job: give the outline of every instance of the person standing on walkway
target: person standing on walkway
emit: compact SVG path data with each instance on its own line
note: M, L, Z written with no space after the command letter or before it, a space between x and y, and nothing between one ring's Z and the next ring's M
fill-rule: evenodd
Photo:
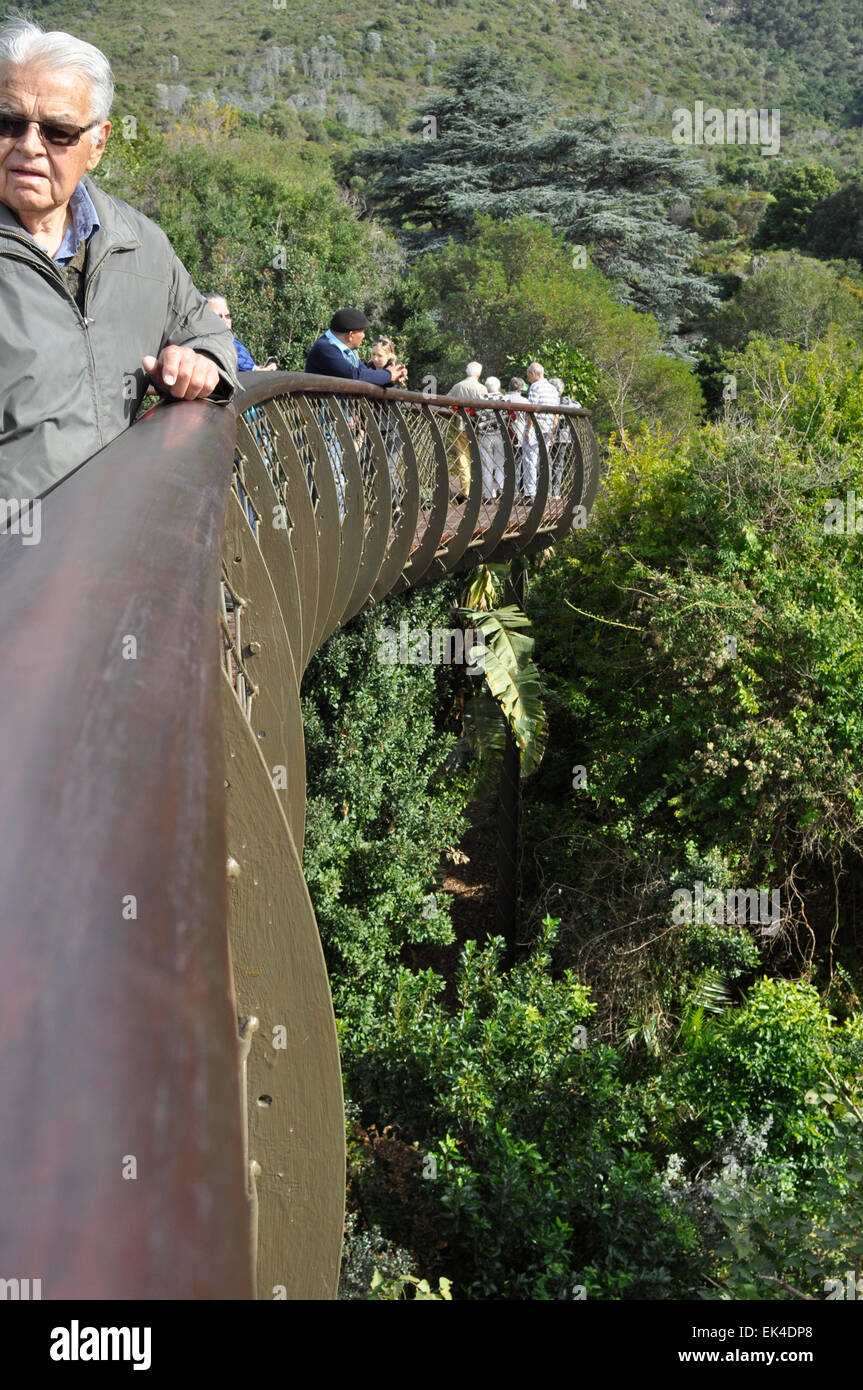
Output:
M540 456L539 433L548 450L553 434L556 416L552 413L538 412L528 414L525 429L523 452L523 489L525 497L532 499L536 496ZM539 406L557 406L560 402L559 392L545 377L544 366L534 361L527 369L527 378L529 383L528 402Z
M501 432L501 421L506 422L506 412L487 410L477 410L475 420L480 449L484 500L491 500L498 496L503 488L505 456L504 438ZM504 400L500 379L490 375L485 382L488 400Z
M314 343L307 354L305 369L307 373L364 381L383 387L401 385L407 379L407 366L395 363L390 368L380 369L365 366L360 362L359 349L371 325L366 316L360 311L345 307L333 314L329 327Z
M482 364L476 361L467 363L466 376L452 386L447 395L454 398L467 400L485 398L488 394L487 387L481 382ZM471 477L470 462L470 450L467 431L460 420L456 439L457 457L457 473L460 492L465 499L469 494Z
M270 358L264 366L257 367L250 352L234 334L233 339L237 355L238 371L243 372L248 372L256 370L277 370L275 359ZM224 296L218 295L208 295L207 300L208 305L221 320L226 323L233 336L233 323L231 311Z

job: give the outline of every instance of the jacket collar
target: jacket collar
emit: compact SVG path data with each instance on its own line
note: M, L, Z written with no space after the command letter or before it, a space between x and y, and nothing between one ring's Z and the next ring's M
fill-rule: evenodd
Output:
M100 225L91 240L92 253L100 259L110 251L117 249L135 249L141 245L140 238L122 203L106 194L88 177L83 182L96 210ZM4 204L0 203L0 233L7 231L21 235L26 235L16 214ZM39 249L33 244L34 251Z
M96 209L100 223L100 227L93 236L91 245L95 254L100 256L109 250L118 249L135 249L141 245L140 236L123 203L106 194L89 177L85 177L84 183Z

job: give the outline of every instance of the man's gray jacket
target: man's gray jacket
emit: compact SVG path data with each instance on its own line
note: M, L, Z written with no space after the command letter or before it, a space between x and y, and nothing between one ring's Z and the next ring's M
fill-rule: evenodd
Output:
M84 180L101 223L88 244L83 314L67 289L58 267L24 230L9 208L0 203L0 498L37 498L115 438L133 423L149 382L140 360L147 355L157 356L168 345L188 346L213 358L220 369L221 381L212 399L229 400L238 384L232 334L209 308L161 230L148 218Z

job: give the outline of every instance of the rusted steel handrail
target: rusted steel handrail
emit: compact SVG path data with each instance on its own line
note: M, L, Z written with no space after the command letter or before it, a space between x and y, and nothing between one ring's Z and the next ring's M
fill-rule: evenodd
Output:
M344 1198L344 1118L335 1023L321 944L301 867L306 785L299 683L312 653L366 603L470 566L546 547L590 510L598 483L598 456L587 414L579 408L457 400L298 374L246 375L236 414L207 404L161 407L67 479L44 500L41 545L0 537L0 643L7 679L0 843L2 1024L7 1064L0 1073L0 1278L41 1279L45 1298L331 1298L338 1280ZM538 416L532 460L518 488L520 417Z
M0 1050L0 1278L40 1280L43 1299L243 1299L251 1291L249 1264L237 1255L247 1241L235 1035L225 931L225 817L217 642L213 611L234 424L231 413L200 403L160 410L90 461L42 501L40 544L25 546L11 533L0 537L0 659L7 673L2 710L3 773L0 782Z

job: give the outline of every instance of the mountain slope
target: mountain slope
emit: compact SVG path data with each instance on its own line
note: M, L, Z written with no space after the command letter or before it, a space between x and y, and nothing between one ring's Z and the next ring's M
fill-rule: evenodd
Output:
M670 134L672 108L702 100L707 105L781 107L784 134L812 125L859 126L863 123L863 6L853 0L735 0L701 5L695 0L574 0L540 4L533 0L514 10L508 0L459 0L456 4L393 0L385 15L369 0L319 0L305 9L288 0L192 3L187 0L156 9L142 0L42 0L31 7L39 23L67 29L106 48L118 73L119 110L182 109L183 102L203 94L257 113L278 99L337 123L344 133L372 134L399 126L428 89L430 101L441 66L474 44L499 45L518 55L567 113L623 109L641 129Z

